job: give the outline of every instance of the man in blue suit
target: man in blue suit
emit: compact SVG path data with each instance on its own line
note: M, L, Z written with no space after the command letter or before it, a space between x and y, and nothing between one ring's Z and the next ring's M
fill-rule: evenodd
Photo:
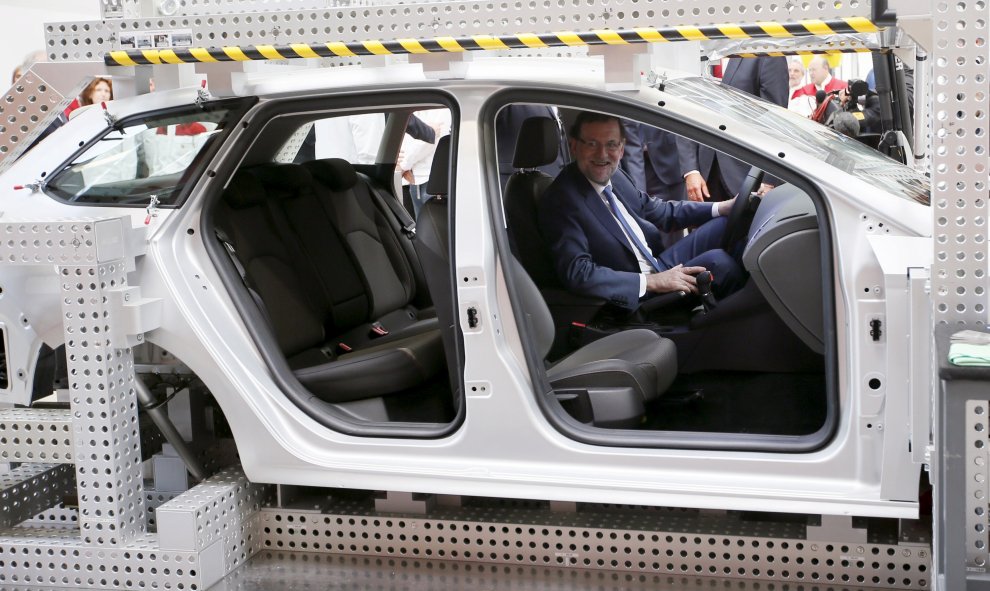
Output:
M539 222L552 254L556 271L564 286L576 293L601 298L620 308L632 311L637 309L641 300L655 294L680 291L697 293L696 275L707 269L713 273L713 292L719 297L742 287L746 277L737 261L720 248L725 228L725 217L731 210L733 200L711 204L654 199L635 187L625 174L615 174L624 151L625 133L618 117L596 113L581 112L569 131L569 147L574 161L564 168L547 190L539 204ZM698 225L697 230L670 248L663 250L660 232Z
M687 139L678 137L677 142L678 150L688 198L694 201L709 199L719 202L736 194L751 167L727 155ZM722 77L722 84L732 87L786 108L789 98L789 80L786 57L761 56L757 58L729 58ZM767 178L765 187L761 187L761 194L780 181Z

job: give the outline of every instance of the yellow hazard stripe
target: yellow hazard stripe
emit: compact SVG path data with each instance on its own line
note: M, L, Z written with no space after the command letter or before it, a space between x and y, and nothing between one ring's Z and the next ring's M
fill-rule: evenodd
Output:
M530 48L545 48L549 46L540 39L539 36L531 34L519 34L517 36L520 42L524 44Z
M444 49L449 52L462 52L466 50L459 44L457 40L451 37L441 37L436 39L436 42Z
M471 37L483 50L503 50L509 48L502 40L496 37L481 35Z
M127 51L117 51L111 51L108 55L109 58L112 59L115 64L125 66L134 66L139 65L131 59Z
M342 57L355 57L356 55L346 44L338 42L331 42L326 44L327 48L336 55Z
M841 19L856 31L860 33L871 33L879 31L880 29L877 25L868 19L859 17Z
M653 43L654 42L668 42L669 40L664 37L655 29L638 28L633 30L645 41Z
M752 37L744 31L739 25L731 24L720 24L716 26L726 38L733 39L746 39Z
M218 60L212 56L206 48L191 48L189 51L196 61L203 62L217 62Z
M630 43L625 40L615 31L596 31L596 35L607 44L614 45L626 45Z
M240 47L232 46L228 46L222 48L225 54L230 57L234 61L250 61L250 59L244 52Z
M368 40L357 42L328 42L324 44L306 44L239 46L216 48L180 48L109 51L104 58L105 64L130 66L169 63L265 60L276 60L292 58L353 57L369 55L416 54L519 48L578 47L593 45L624 45L643 42L654 43L684 40L784 38L799 36L828 36L838 34L878 32L880 28L870 20L859 16L826 21L813 19L789 22L765 21L747 24L725 23L701 26L680 26L664 28L642 28L613 30L567 31L539 34L522 33L502 36L476 35L461 38L441 37L425 39ZM788 52L773 52L784 56Z
M258 52L268 59L273 60L278 60L285 59L285 56L281 55L273 46L269 45L257 45Z
M814 35L831 35L835 33L824 21L816 20L805 20L800 23L810 32Z
M415 39L398 39L397 42L408 52L412 54L422 54L429 53L429 51L423 47L419 41Z
M390 55L393 53L386 48L381 42L377 41L365 41L364 45L372 54L377 55Z
M701 30L695 27L677 27L677 31L687 40L695 41L706 40L710 39Z

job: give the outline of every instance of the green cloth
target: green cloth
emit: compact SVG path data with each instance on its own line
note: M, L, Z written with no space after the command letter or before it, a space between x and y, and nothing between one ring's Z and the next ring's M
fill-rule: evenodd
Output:
M948 357L950 363L958 366L973 367L990 367L990 344L980 344L954 343L950 345Z

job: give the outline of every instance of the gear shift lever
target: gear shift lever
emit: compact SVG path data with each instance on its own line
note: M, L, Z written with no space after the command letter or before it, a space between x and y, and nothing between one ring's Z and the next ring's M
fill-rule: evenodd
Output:
M717 307L717 303L711 289L713 278L711 271L703 271L696 276L697 287L701 298L703 307L707 314Z

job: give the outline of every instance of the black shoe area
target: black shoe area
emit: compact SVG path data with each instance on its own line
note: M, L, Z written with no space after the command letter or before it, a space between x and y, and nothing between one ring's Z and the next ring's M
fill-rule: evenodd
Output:
M704 395L688 404L661 404L662 399L648 406L647 419L642 428L647 430L788 435L807 435L815 432L825 423L827 402L825 379L822 373L707 372L679 376L671 387L671 392L685 392L702 391Z

